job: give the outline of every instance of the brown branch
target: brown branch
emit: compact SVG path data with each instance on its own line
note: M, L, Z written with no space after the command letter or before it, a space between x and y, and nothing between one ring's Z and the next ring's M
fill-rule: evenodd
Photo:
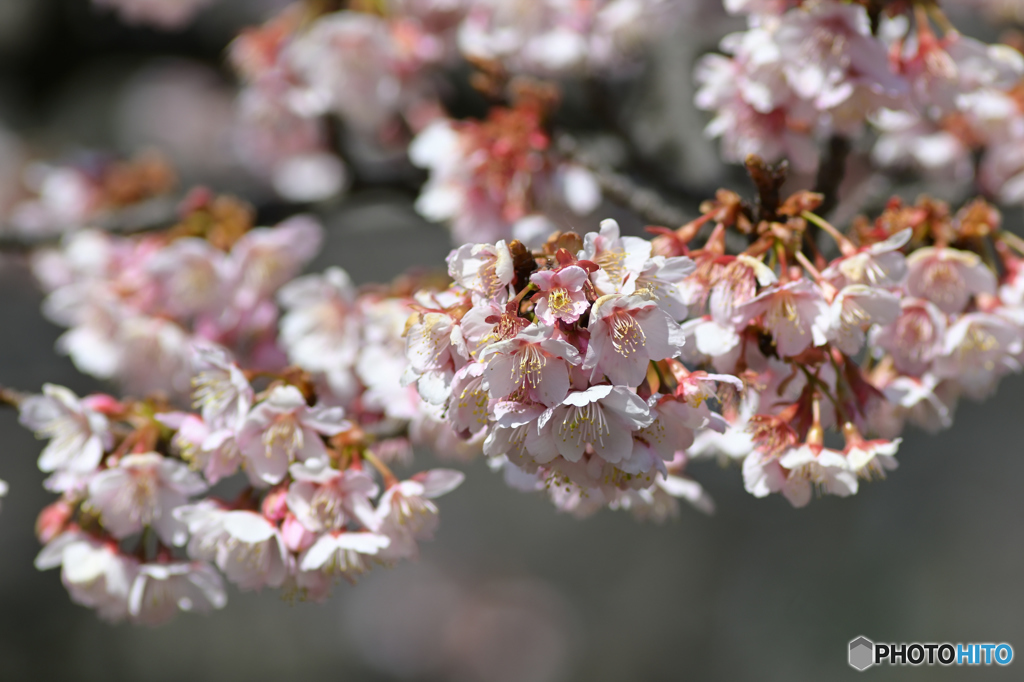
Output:
M747 171L758 192L756 217L755 222L759 223L764 221L773 222L777 220L779 207L781 203L781 189L788 174L788 163L784 161L774 165L769 164L757 155L749 155L745 161Z
M19 408L21 404L29 395L29 394L2 386L0 384L0 405Z

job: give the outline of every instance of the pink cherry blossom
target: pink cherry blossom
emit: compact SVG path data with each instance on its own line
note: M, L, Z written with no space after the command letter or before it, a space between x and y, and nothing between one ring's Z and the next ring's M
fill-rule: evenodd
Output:
M608 295L601 298L593 305L589 322L590 340L582 366L583 370L591 370L591 381L604 374L612 383L633 386L640 384L646 375L649 362L675 357L679 354L685 342L685 337L679 325L653 301L641 296Z
M897 296L885 290L862 285L854 284L844 288L837 294L830 307L830 317L831 321L827 334L830 342L847 355L856 355L864 345L866 338L866 332L871 325L884 325L893 322L900 313L900 302Z
M216 428L226 427L232 429L238 429L248 413L253 403L253 390L249 382L228 353L223 349L208 345L196 345L194 349L193 368L195 375L192 380L194 398L196 407L200 408L205 422Z
M948 314L963 312L972 296L979 293L996 294L996 278L975 253L949 248L925 247L915 251L907 258L908 272L906 286L909 294L932 302L942 311Z
M35 567L40 570L61 567L61 578L73 601L84 606L96 609L100 617L109 621L120 621L129 615L129 593L139 569L139 562L134 558L121 554L115 543L101 541L76 530L72 530L56 537L47 544L35 559Z
M340 471L327 466L319 459L294 464L289 468L293 481L289 487L287 497L288 508L305 528L312 532L317 533L343 529L351 518L366 527L371 529L375 524L374 510L370 500L378 494L378 487L366 472L355 470Z
M188 526L190 537L187 547L189 555L196 560L214 562L230 581L243 590L259 590L265 586L280 587L291 571L292 559L285 546L278 528L261 515L250 511L226 511L208 502L179 508L175 516Z
M769 288L737 309L737 315L740 320L748 322L763 315L763 325L772 335L778 354L783 357L797 355L812 346L820 346L827 342L826 332L829 327L829 308L818 288L805 278Z
M839 452L826 448L804 445L789 451L780 457L778 461L780 466L787 470L787 477L781 491L794 507L804 507L810 500L813 492L827 493L843 497L856 493L858 489L858 481L845 457Z
M505 240L500 240L495 244L466 244L451 252L447 259L449 275L459 284L469 290L489 299L497 298L506 291L514 276L512 257Z
M367 532L351 532L333 531L321 535L313 545L303 553L299 561L299 566L303 572L319 572L331 576L342 576L350 580L367 571L378 554L390 545L390 539L385 535Z
M321 435L333 436L349 428L349 423L344 420L342 408L318 406L309 407L299 390L293 386L277 386L268 397L253 408L238 432L237 443L246 463L257 477L268 484L278 483L284 477L291 462L326 458L326 450Z
M530 452L538 462L549 462L559 455L570 462L578 462L589 444L603 461L615 464L629 458L633 452L633 432L650 425L655 419L644 401L621 386L597 385L583 391L570 393L560 405L548 409L539 419L537 425L543 437Z
M541 325L531 325L518 333L514 338L490 345L482 355L486 365L484 376L490 396L495 400L515 396L519 399L531 399L546 405L556 405L562 401L569 389L569 365L579 365L580 359L578 351L567 342L554 337L552 329Z
M601 267L590 276L598 293L604 295L619 293L629 294L635 291L638 279L651 256L653 250L649 241L635 237L620 237L620 229L617 221L608 219L601 222L599 233L588 232L584 237L584 246L578 255L579 259L591 261Z
M535 312L539 321L546 325L554 326L558 320L568 323L575 322L590 306L583 289L584 285L588 280L588 273L578 266L572 265L556 271L541 271L531 275L531 282L537 286L541 293L535 305Z
M924 374L931 366L932 361L941 353L946 330L946 318L938 308L929 301L913 298L901 300L901 312L895 320L877 330L872 334L872 343L890 354L897 370L902 373L917 376Z
M173 618L178 611L204 613L225 607L227 599L221 578L211 566L202 562L176 562L172 563L148 563L140 566L129 595L129 611L132 621L148 625L159 625Z
M140 531L147 526L152 527L165 544L183 545L187 537L184 525L173 516L173 510L186 504L190 496L204 492L208 487L198 475L188 469L187 465L154 452L123 456L116 466L97 473L89 482L88 504L99 512L102 525L117 538L124 538Z
M46 473L66 469L82 473L96 469L112 439L108 429L108 421L106 417L88 407L88 399L83 401L66 388L51 384L44 384L42 395L30 396L21 404L19 422L36 433L38 437L51 439L39 457L39 468Z
M377 505L378 532L389 538L389 544L381 547L380 558L387 561L418 556L418 541L432 538L438 524L438 509L432 500L454 490L464 481L464 475L460 472L447 469L433 469L390 486L381 497Z

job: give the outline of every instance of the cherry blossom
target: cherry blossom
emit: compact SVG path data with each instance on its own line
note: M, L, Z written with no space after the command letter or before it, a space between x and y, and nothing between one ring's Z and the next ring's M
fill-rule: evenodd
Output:
M540 325L532 325L521 331L513 338L493 344L481 353L481 358L487 361L484 375L491 398L498 399L514 396L535 400L549 406L558 404L564 399L569 387L569 366L580 364L579 351L568 343L553 336L554 329Z
M148 23L167 29L179 28L189 22L197 11L206 5L211 4L212 0L92 0L99 7L115 9L125 21L131 23Z
M765 329L772 335L776 350L782 356L795 356L811 346L820 346L825 343L829 326L829 308L818 288L804 278L769 288L737 309L739 319L748 322L762 315Z
M319 406L310 408L299 390L293 386L278 386L272 390L266 400L258 403L251 411L238 431L237 443L246 463L260 479L269 484L278 483L284 476L290 463L296 460L321 459L327 457L321 434L331 436L345 430L350 425L342 417L342 409Z
M42 395L28 397L20 406L20 423L37 433L37 437L51 439L39 457L39 468L46 473L65 468L80 472L88 472L98 467L105 449L111 444L111 436L108 431L108 419L102 414L89 408L89 399L81 400L66 388L46 383Z
M111 621L123 620L129 613L129 596L132 585L138 573L139 565L136 559L122 555L115 544L98 540L78 531L69 531L50 541L36 558L35 565L40 571L61 566L61 578L73 601L87 607L95 609L101 618Z
M158 452L126 455L113 467L98 473L90 480L88 504L99 513L104 526L117 538L123 538L138 532L145 526L151 526L165 544L182 544L186 537L184 526L173 515L174 509L184 505L189 497L204 492L207 486L198 475L189 471L187 465L162 457Z
M200 562L181 562L177 563L153 563L140 566L129 595L128 607L133 621L148 625L157 625L171 619L179 611L204 613L214 609L223 609L227 600L221 578L210 565Z
M187 525L191 536L188 542L188 553L193 559L213 562L224 573L228 580L244 590L259 590L266 586L280 587L290 573L292 560L286 549L279 530L260 514L243 510L227 511L208 504L201 503L196 505L181 507L176 513L177 518Z

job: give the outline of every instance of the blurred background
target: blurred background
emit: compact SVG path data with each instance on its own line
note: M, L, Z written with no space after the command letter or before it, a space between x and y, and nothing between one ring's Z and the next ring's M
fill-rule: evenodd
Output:
M605 512L583 522L555 512L547 500L511 490L481 462L465 466L468 482L442 501L442 529L417 562L371 573L353 587L341 584L326 604L291 603L278 595L229 592L229 607L206 617L183 615L159 629L107 624L69 600L57 571L38 573L31 564L39 548L32 529L37 512L50 500L34 462L42 445L18 425L14 411L0 411L0 475L12 485L0 516L0 680L119 680L296 679L315 674L350 680L436 680L522 682L709 679L766 680L845 679L858 675L846 663L847 642L860 634L876 641L1009 642L1024 656L1024 498L1018 487L1024 479L1024 378L1009 378L985 405L962 404L954 429L937 437L910 430L900 451L900 467L887 481L863 486L857 497L819 499L797 511L779 496L759 501L744 492L739 470L700 462L692 471L714 497L719 510L710 518L685 508L679 519L662 526L637 524L629 515ZM231 119L232 81L221 62L230 37L280 4L274 0L222 1L182 32L166 33L126 26L82 0L0 0L0 120L43 156L98 148L130 153L155 144L180 167L185 185L200 181L254 198L266 221L283 214L220 150ZM644 165L613 150L643 183L660 189L685 211L718 183L743 185L699 135L705 119L692 108L692 57L713 47L729 24L709 10L708 29L666 39L643 72L607 87L624 103L620 112L636 148L649 154ZM416 176L381 188L362 181L357 163L353 188L345 199L320 209L330 236L312 271L339 264L359 283L388 280L412 265L439 265L450 248L448 233L415 215ZM52 350L60 331L38 312L42 297L19 259L0 260L0 384L36 391L45 381L66 385L80 394L105 388ZM1020 679L1020 661L1007 668L881 668L865 673L879 679ZM639 235L642 222L609 204L601 209ZM596 116L571 98L564 115ZM1018 233L1019 216L1009 215L1006 223Z

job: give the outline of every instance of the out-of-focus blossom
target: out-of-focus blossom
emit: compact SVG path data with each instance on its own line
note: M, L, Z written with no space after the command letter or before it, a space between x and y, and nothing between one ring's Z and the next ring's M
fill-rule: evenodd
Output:
M167 233L133 237L120 237L89 230L67 235L59 248L37 255L33 271L49 293L43 309L49 318L70 329L58 341L58 348L71 356L80 369L101 378L118 380L127 391L143 394L161 390L175 396L187 395L193 375L194 346L221 347L218 351L205 350L196 361L202 383L213 379L213 365L224 363L229 355L260 368L284 365L285 359L275 347L277 310L271 297L318 251L322 229L310 218L298 215L275 228L251 228L251 213L242 203L225 198L214 198L198 193L187 199L181 223ZM221 427L230 410L245 412L245 380L237 377L212 383L201 396L205 417L212 427ZM244 394L231 398L232 391Z
M88 399L83 401L66 388L46 383L42 395L30 396L20 404L20 423L35 432L38 437L51 439L39 457L39 468L45 472L52 472L58 469L69 469L81 472L91 471L99 465L105 448L111 444L111 435L108 430L108 420L104 415L90 408Z
M140 566L129 595L129 612L134 622L150 625L162 624L175 616L178 611L204 613L224 607L227 599L221 578L210 565L200 562L178 562L174 563L151 563Z
M457 243L488 241L515 238L533 244L547 235L536 235L532 218L537 214L562 207L582 216L595 209L601 198L596 181L586 169L563 160L550 149L550 137L543 127L541 113L536 106L524 103L514 108L494 108L485 121L460 121L438 120L423 130L411 144L409 152L412 163L430 170L431 175L417 200L416 208L426 219L447 222Z
M274 389L267 398L254 407L238 431L238 444L246 463L259 478L269 484L277 483L283 478L291 462L325 458L326 451L320 434L332 436L346 429L349 424L343 420L343 411L336 407L309 407L300 391L293 386L282 386Z
M719 47L728 56L708 55L696 66L697 106L715 113L706 130L708 136L722 139L722 154L728 161L741 162L751 153L773 161L787 158L796 170L807 173L817 168L820 145L831 137L859 138L867 122L879 132L871 158L885 168L909 168L961 183L974 180L989 193L1014 204L1023 200L1021 166L1014 151L1024 137L1024 115L1018 91L1024 72L1024 57L1011 46L984 43L957 32L939 9L931 13L941 32L931 26L929 12L912 3L893 7L871 27L864 4L824 0L813 2L738 0L725 3L728 11L748 15L749 29L726 37Z
M182 544L186 539L185 528L173 515L174 509L184 505L190 496L204 492L207 486L196 473L190 472L185 464L166 458L155 452L124 456L115 466L98 473L89 481L88 504L99 513L102 524L118 539L140 532L144 526L152 526L162 541L169 545Z
M112 9L117 12L124 21L135 24L151 24L164 29L175 29L183 26L190 21L199 10L214 0L92 0L97 7Z
M463 53L472 59L501 61L510 70L553 76L575 73L613 70L625 66L653 38L670 29L687 8L662 0L601 0L591 3L577 4L546 0L533 2L486 0L470 4L468 15L459 28L459 46Z

